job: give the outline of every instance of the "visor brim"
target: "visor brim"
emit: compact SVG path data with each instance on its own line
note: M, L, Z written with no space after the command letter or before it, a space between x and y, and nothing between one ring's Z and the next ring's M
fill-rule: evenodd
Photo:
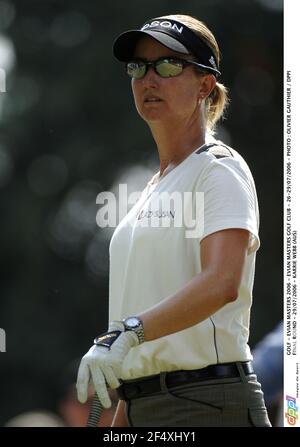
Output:
M142 37L150 36L151 37L169 49L179 53L186 54L190 54L190 51L180 42L174 38L162 32L158 31L153 31L147 30L143 31L139 30L132 30L123 33L119 36L118 36L113 45L113 54L119 61L123 62L127 62L133 58L135 49L138 42Z

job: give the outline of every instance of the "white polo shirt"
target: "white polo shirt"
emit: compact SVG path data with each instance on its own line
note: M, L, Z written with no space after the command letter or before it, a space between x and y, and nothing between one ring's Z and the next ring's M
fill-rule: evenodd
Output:
M165 371L198 369L211 364L248 360L252 359L248 344L250 312L255 266L255 255L259 245L258 229L259 225L259 213L254 182L250 171L245 161L236 151L219 146L206 150L204 146L192 153L157 183L148 183L139 200L117 227L111 239L110 249L109 321L118 320L139 314L174 294L201 271L200 254L200 243L203 238L210 234L223 229L236 228L246 229L250 232L248 252L237 300L226 305L209 318L187 329L143 344L130 350L123 364L122 379L128 380L155 374ZM187 237L190 221L183 216L185 210L192 210L197 229L191 237ZM164 195L178 198L170 202L159 199ZM187 192L184 206L178 200L180 193L183 198Z

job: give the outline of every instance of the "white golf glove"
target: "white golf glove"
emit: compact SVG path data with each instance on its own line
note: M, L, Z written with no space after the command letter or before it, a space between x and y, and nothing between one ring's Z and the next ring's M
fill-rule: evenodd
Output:
M129 330L125 331L124 323L115 321L109 324L108 332L101 336L109 340L115 339L110 346L93 345L90 349L84 356L81 361L79 368L76 388L77 386L78 399L81 403L85 403L87 399L88 389L90 379L92 379L95 389L100 401L105 408L111 407L111 401L108 392L107 387L114 389L120 386L119 378L121 377L121 371L123 362L130 349L140 344L137 334L133 331ZM120 330L120 335L117 334Z

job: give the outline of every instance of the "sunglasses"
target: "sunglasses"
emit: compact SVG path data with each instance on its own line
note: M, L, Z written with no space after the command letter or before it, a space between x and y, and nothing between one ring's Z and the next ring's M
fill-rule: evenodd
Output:
M163 57L153 61L146 61L141 59L130 61L126 63L126 71L129 76L134 79L142 79L146 74L149 68L149 67L153 67L154 71L163 78L175 77L181 74L184 68L188 66L194 66L203 70L206 67L194 61L190 60L181 59L168 57Z

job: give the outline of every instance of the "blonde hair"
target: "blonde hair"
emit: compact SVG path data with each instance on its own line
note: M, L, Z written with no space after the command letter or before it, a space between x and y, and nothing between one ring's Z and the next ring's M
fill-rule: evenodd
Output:
M217 122L220 118L224 117L224 113L229 102L228 91L226 87L221 83L217 82L215 87L209 96L206 100L205 116L207 124L207 127L210 133L214 133L214 129ZM169 15L161 17L167 19L176 20L182 23L188 27L206 43L212 51L219 66L221 56L218 44L213 34L204 23L193 17L188 15L174 14L176 15Z

